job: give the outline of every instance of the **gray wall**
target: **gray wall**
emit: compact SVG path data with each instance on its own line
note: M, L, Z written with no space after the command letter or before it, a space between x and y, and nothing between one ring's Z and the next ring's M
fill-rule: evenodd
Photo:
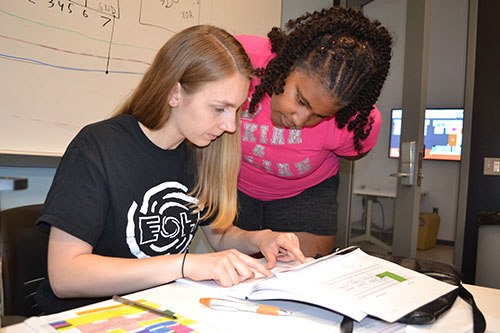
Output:
M296 18L308 12L312 12L316 10L320 10L323 8L327 8L332 6L333 2L332 0L308 0L306 1L302 0L282 0L282 15L281 22L282 28L286 24L288 20Z

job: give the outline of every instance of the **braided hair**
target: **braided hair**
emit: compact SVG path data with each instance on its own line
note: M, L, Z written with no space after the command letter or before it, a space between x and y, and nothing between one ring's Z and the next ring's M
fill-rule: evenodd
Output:
M338 128L343 128L347 125L348 130L354 132L354 143L356 151L360 152L362 148L360 141L366 139L371 131L373 119L370 115L372 109L379 96L390 66L392 38L386 29L377 21L371 21L359 11L351 8L333 7L306 14L287 23L285 32L275 26L268 34L275 56L265 68L257 68L256 75L262 79L254 91L249 107L249 112L255 112L256 104L266 95L283 94L285 81L291 71L299 70L318 79L342 108L334 115Z

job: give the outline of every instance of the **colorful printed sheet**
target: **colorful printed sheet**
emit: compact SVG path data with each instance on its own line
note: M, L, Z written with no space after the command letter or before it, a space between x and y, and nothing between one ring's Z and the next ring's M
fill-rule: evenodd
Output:
M107 305L76 312L68 311L60 314L31 318L25 323L37 332L41 329L46 332L82 333L99 332L115 333L134 332L147 333L149 332L160 333L166 332L171 333L198 333L196 322L177 313L175 314L178 319L173 319L156 314L136 306L117 303L113 301L109 301L110 305ZM166 309L153 302L142 299L136 301L165 311Z

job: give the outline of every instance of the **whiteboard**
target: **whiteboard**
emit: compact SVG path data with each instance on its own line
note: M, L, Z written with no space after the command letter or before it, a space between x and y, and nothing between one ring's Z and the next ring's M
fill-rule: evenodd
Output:
M189 26L199 24L214 24L234 34L250 34L265 36L272 26L280 26L281 0L46 0L0 0L0 110L0 152L1 156L10 155L61 156L71 140L83 126L109 117L139 82L160 47L175 33Z

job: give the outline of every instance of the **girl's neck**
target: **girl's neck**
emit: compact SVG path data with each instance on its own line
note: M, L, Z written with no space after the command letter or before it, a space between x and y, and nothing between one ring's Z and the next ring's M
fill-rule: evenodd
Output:
M161 128L156 130L152 130L143 125L140 121L139 126L148 139L154 144L160 148L167 150L175 149L184 141L184 137L181 137L172 135L172 131L168 131L168 122Z

